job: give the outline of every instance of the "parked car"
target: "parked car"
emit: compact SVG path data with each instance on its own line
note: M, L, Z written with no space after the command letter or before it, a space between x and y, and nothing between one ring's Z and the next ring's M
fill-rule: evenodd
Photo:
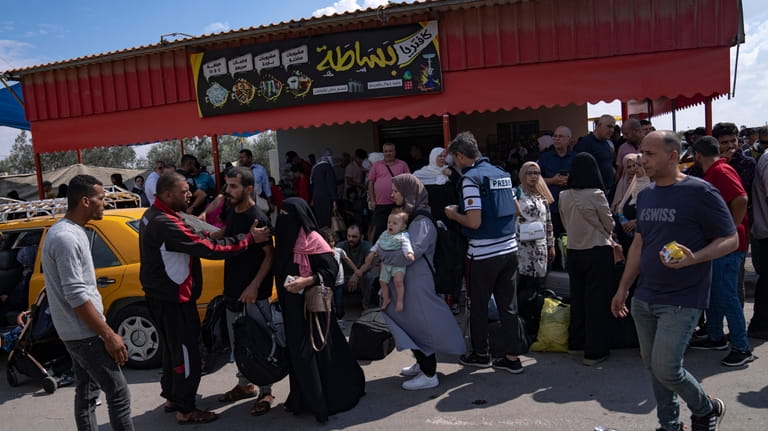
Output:
M89 222L86 226L96 273L97 281L102 297L107 322L124 339L129 355L128 366L134 368L157 368L161 361L161 348L158 330L146 307L144 294L139 278L139 258L138 231L141 216L146 209L140 208L106 210L102 219ZM0 276L5 274L12 278L18 274L19 282L22 276L21 265L15 258L23 247L34 247L24 251L33 253L35 257L29 282L29 304L33 303L44 284L40 261L41 245L48 230L63 214L56 214L29 218L0 221L0 262L8 262L9 268L0 268ZM223 261L202 260L204 283L202 295L198 302L198 309L202 320L208 302L222 291L223 275ZM18 267L13 266L13 262L18 263Z

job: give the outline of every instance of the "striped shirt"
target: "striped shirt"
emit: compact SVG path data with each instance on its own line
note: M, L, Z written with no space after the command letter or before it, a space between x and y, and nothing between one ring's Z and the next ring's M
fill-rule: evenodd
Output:
M467 258L474 260L481 260L516 252L518 249L516 233L507 235L495 238L479 239L475 239L469 238L467 253ZM465 212L472 210L478 210L482 211L482 207L479 186L467 177L462 180L462 193Z

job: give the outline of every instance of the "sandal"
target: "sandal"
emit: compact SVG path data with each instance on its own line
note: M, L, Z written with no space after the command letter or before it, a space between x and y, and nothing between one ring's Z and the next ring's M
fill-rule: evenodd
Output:
M254 405L250 410L251 415L256 416L260 416L265 414L269 412L271 408L271 405L274 400L274 396L270 394L265 394L258 399ZM267 402L267 397L269 399Z
M237 385L235 387L218 398L218 402L227 403L238 401L243 399L255 397L257 395L257 391L255 387L251 387L252 391L244 390L241 386Z
M166 401L163 406L163 409L165 413L172 413L177 411L177 409L170 401Z
M186 425L203 424L208 423L214 421L218 419L218 415L216 413L208 411L204 411L197 409L191 411L188 415L187 419L177 419L177 423L180 425Z

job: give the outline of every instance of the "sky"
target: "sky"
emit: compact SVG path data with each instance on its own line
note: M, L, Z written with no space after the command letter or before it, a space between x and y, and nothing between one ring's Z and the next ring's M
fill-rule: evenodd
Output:
M182 33L194 36L293 20L383 5L388 0L288 0L272 2L261 0L222 0L215 2L199 0L183 0L114 2L101 0L73 0L62 2L29 0L5 3L0 11L0 71L157 43L163 34ZM730 99L725 97L713 102L713 121L731 121L739 125L755 126L767 124L768 118L768 11L763 0L744 0L746 42L740 49L735 97ZM684 130L704 125L704 112L701 106L677 112L677 127ZM0 158L7 156L18 130L0 126ZM621 115L618 102L589 105L589 117L604 114ZM671 114L653 118L656 129L672 129ZM732 47L731 58L732 77L735 51Z

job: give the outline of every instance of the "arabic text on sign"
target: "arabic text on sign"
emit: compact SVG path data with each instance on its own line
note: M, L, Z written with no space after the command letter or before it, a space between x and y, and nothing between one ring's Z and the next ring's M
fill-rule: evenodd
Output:
M375 81L366 83L369 90L374 89L390 88L397 87L402 87L402 79L395 79L393 80Z
M360 41L356 41L353 47L345 50L340 46L336 46L335 49L328 49L327 45L316 48L317 52L321 52L325 51L325 55L315 68L319 71L323 71L329 69L339 72L346 71L354 67L366 67L371 68L391 66L397 64L397 55L392 46L388 46L384 49L380 48L376 48L373 53L366 55L361 55Z
M344 93L348 92L348 85L338 85L336 86L332 86L312 88L313 95L319 95L339 93Z

